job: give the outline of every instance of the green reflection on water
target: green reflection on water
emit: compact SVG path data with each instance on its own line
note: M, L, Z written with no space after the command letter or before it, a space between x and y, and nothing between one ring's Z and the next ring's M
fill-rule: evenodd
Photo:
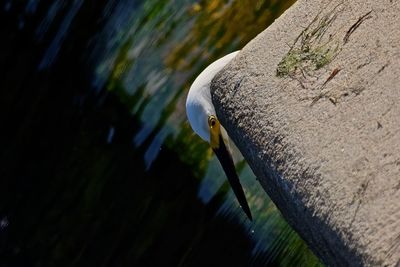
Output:
M148 5L151 14L139 23L142 27L137 31L130 31L128 45L122 46L119 57L115 62L108 88L113 89L114 80L123 81L125 85L117 90L122 95L137 90L130 83L132 74L128 69L142 69L140 58L149 56L157 59L151 62L151 71L144 72L141 80L145 82L143 95L148 101L144 109L135 109L135 103L131 103L133 110L141 110L140 117L150 127L140 133L149 137L151 131L157 133L168 128L168 133L174 136L174 142L167 142L164 144L180 154L180 160L192 166L196 177L203 177L200 184L199 197L207 204L215 195L228 193L222 200L224 204L216 210L221 215L239 222L247 229L247 233L257 243L252 253L254 258L269 261L262 255L269 255L269 260L278 259L284 265L296 264L313 266L320 264L309 251L306 246L284 221L275 207L261 188L247 165L242 169L241 178L247 190L249 202L257 223L251 224L244 219L232 193L230 192L225 176L216 160L208 149L191 131L184 116L184 98L191 83L199 72L214 60L230 52L241 48L268 25L291 4L291 1L284 2L280 1L202 1L198 3L182 2L179 11L172 2L163 2L157 6ZM143 27L152 40L141 52L132 57L128 56L130 50L135 50L134 40L143 38ZM172 23L172 15L164 15L169 12L177 16ZM153 36L157 30L167 34ZM151 16L156 22L149 23L148 18ZM160 16L153 16L156 9ZM120 71L122 63L125 73ZM131 65L139 58L139 63ZM153 82L154 78L162 83Z

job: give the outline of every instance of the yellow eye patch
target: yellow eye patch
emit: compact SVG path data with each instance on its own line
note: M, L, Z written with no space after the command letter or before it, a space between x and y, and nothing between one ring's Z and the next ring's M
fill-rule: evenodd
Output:
M208 118L208 123L210 131L210 144L213 149L218 148L220 144L219 145L220 139L220 124L218 120L215 115L210 115Z

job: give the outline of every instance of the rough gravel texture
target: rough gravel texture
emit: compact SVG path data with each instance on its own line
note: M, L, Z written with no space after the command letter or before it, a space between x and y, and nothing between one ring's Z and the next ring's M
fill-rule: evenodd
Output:
M395 0L377 1L366 0L340 1L299 0L268 28L249 43L230 64L214 78L211 90L218 117L250 165L265 190L276 204L290 224L295 228L324 263L330 266L400 266L400 1Z

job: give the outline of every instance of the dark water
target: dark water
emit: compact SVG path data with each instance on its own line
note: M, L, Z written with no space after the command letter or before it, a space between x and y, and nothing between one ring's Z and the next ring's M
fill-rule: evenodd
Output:
M0 266L260 266L316 266L320 264L303 242L289 227L261 188L247 165L243 163L238 166L255 220L251 224L240 209L227 183L222 169L206 144L193 134L186 120L184 102L189 86L199 72L212 61L243 46L265 28L294 1L172 1L76 0L72 1L20 0L0 2L0 119L1 123L0 156Z

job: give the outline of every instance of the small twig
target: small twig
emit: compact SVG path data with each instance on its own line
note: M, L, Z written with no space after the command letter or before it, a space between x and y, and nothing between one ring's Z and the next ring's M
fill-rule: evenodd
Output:
M327 79L323 84L322 87L323 87L337 75L341 70L340 68L335 68Z
M340 68L335 68L331 73L324 83L322 85L319 90L322 91L326 84L334 78L341 70ZM311 103L310 106L312 106L318 101L322 98L326 97L326 93L322 93L322 92L320 94L313 98ZM335 105L336 105L337 101L335 98L329 98L330 101Z
M302 89L306 89L306 88L303 83L300 79L300 78L295 77L294 75L293 75L288 76L292 78L292 79L297 81L300 85Z
M367 13L359 18L349 29L343 39L344 44L346 44L348 41L350 36L361 24L361 23L367 19L371 18L371 16L368 16L371 14L372 10Z
M312 103L311 101L310 107L311 107L322 98L326 96L325 94L321 93L320 94L312 98Z
M383 71L389 64L390 63L387 63L381 67L378 71L377 73L379 73Z

